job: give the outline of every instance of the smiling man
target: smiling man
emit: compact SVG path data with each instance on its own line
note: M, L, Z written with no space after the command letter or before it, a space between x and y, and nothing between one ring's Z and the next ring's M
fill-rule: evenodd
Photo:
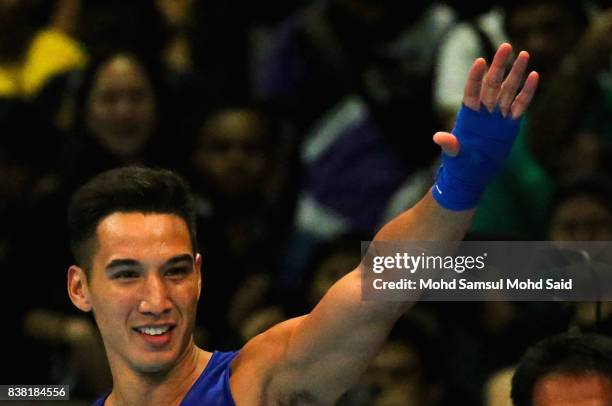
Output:
M113 390L96 401L96 405L331 405L357 380L380 349L393 325L412 303L362 301L361 265L334 284L315 308L307 315L283 322L250 340L240 351L227 353L205 351L195 346L193 339L196 306L202 288L201 257L197 252L193 207L187 185L172 172L142 168L122 168L100 174L76 192L69 209L71 244L77 263L68 270L68 290L72 302L82 311L92 311L103 340L113 376ZM443 149L443 163L434 186L420 202L381 229L374 239L381 241L422 240L458 240L463 237L485 185L507 155L518 130L519 120L534 94L538 79L536 72L529 74L523 84L528 57L526 52L519 53L505 81L503 72L513 53L509 44L503 44L497 52L488 71L484 59L475 60L466 84L464 102L453 133L437 133L433 138Z

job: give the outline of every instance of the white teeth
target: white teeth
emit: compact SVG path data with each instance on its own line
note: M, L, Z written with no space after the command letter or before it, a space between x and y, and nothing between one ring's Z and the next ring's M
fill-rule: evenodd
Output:
M138 328L138 331L145 334L154 336L163 334L169 331L170 327L166 326L167 327L148 327Z

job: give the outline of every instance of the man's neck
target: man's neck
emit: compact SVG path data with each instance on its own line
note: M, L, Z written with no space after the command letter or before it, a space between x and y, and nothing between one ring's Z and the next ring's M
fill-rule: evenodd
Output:
M189 390L201 374L208 362L212 354L192 345L172 369L164 373L148 374L135 371L124 365L114 367L111 362L111 368L113 376L113 390L106 400L104 406L119 406L124 405L147 404L179 405Z

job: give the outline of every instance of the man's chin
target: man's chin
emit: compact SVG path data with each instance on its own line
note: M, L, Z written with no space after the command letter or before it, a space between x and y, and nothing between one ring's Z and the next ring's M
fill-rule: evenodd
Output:
M145 360L141 360L134 362L132 366L134 370L144 374L163 374L167 372L175 365L176 361L176 357L164 357L164 360L159 357L157 359Z
M132 353L130 361L133 370L141 373L152 374L163 373L173 368L177 363L179 356L178 352L172 348L168 348L163 351L149 351L142 349L136 353Z

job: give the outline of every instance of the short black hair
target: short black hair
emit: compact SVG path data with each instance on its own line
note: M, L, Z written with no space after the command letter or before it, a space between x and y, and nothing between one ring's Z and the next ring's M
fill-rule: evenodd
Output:
M538 381L550 373L563 373L573 375L599 374L612 378L612 338L597 334L575 334L565 333L546 338L529 348L521 360L512 378L512 384L511 395L514 406L531 406L533 402L533 391Z
M87 270L91 266L92 248L98 224L109 215L119 212L128 213L132 212L170 214L176 215L185 221L189 231L193 253L197 251L195 208L193 199L188 185L180 176L170 170L131 166L114 169L98 174L82 186L73 194L68 210L68 227L71 249L77 264Z

